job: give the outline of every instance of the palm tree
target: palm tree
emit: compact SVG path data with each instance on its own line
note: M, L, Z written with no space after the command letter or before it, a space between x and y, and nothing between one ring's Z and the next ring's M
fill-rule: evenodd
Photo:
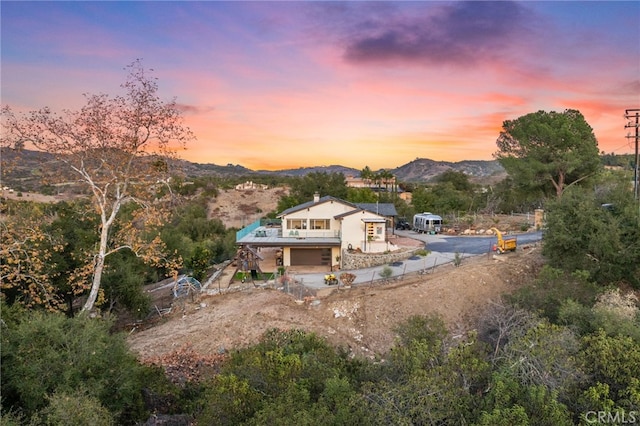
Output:
M380 178L383 182L385 186L385 189L388 193L388 186L390 182L393 183L395 179L394 175L390 172L388 170L382 169L379 173Z
M367 185L368 186L370 186L371 181L373 178L373 173L369 167L370 166L366 166L360 171L360 176Z

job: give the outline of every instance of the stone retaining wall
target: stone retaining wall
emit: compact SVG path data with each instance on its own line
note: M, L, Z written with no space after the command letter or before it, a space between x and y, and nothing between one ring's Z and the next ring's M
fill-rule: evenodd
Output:
M342 269L347 270L367 268L376 266L389 264L398 261L404 260L414 255L418 251L423 249L418 247L416 248L411 248L403 249L387 253L364 253L350 252L347 250L343 250L342 255Z

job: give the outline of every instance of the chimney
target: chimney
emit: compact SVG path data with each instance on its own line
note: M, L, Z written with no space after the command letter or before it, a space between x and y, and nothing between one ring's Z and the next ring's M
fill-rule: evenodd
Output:
M319 193L317 192L315 192L313 197L313 201L314 203L318 203L320 198Z

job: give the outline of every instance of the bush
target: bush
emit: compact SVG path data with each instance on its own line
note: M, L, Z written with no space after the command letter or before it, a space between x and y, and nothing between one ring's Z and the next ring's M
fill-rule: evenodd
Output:
M423 256L425 257L429 255L430 253L431 252L425 249L420 249L415 251L415 255L419 256Z
M352 365L344 353L336 351L323 338L297 330L284 331L272 329L264 334L259 344L233 353L218 375L212 378L199 402L203 408L198 416L198 424L318 424L318 419L324 420L323 424L339 424L331 421L332 411L324 407L325 398L331 399L335 391L348 398L352 391L349 378L345 376L351 369L358 371L357 363ZM310 410L317 410L324 413L318 417L311 416Z
M379 274L382 278L383 279L388 279L392 276L393 272L392 268L388 266L384 266L382 270L379 273Z
M10 409L21 410L28 418L52 404L45 395L57 395L56 403L63 404L65 398L83 388L86 392L86 398L81 403L83 411L92 411L86 407L101 405L111 412L118 424L129 424L146 416L142 399L142 376L146 371L129 351L123 336L110 334L111 322L82 316L70 319L61 314L32 312L26 314L19 320L10 322L2 332L2 385L3 405ZM53 418L62 414L63 408L50 407L44 414Z
M631 337L635 342L640 343L640 310L637 305L637 297L632 293L622 294L619 289L612 289L600 294L594 306L587 306L569 299L562 304L559 314L560 322L571 326L583 336L601 330L609 336L620 336Z
M626 184L620 187L604 188L596 194L575 188L566 191L561 199L549 203L547 207L547 230L544 238L543 253L548 259L551 266L570 272L577 270L588 271L590 279L602 285L614 282L625 281L636 288L640 288L640 228L637 221L637 207ZM606 202L616 207L607 210L601 206Z
M591 282L588 278L589 274L583 271L576 271L570 274L558 269L545 265L534 282L520 288L511 294L504 296L506 300L515 305L536 312L540 312L552 322L558 323L560 309L563 303L569 299L584 305L591 306L600 290L597 285Z
M87 396L85 392L81 390L77 390L70 393L54 393L49 399L49 405L30 420L32 424L36 423L50 426L84 425L101 426L110 426L114 424L111 414L95 397Z
M435 314L425 316L415 315L408 318L397 326L395 330L398 336L400 345L407 346L415 341L422 341L431 346L439 346L443 340L445 340L448 334L445 323L441 316Z

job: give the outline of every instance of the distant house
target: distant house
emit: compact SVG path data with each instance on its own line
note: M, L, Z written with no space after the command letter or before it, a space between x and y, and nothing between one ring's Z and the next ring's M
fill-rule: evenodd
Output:
M246 181L246 182L236 185L235 188L237 190L250 190L263 189L263 190L268 188L268 185L264 184L259 184L252 181Z
M345 250L359 250L365 253L379 253L398 248L388 241L388 232L392 232L397 211L392 203L353 203L330 196L320 198L317 194L313 200L285 210L277 217L281 219L281 228L262 226L257 222L238 232L236 239L237 244L255 247L278 247L282 249L282 266L294 266L311 265L332 267L340 264L341 253Z
M395 176L391 176L390 178L383 179L376 181L370 180L366 180L360 177L355 177L349 174L345 179L347 187L360 189L367 188L375 192L391 192L396 194L400 198L404 200L408 203L411 203L412 195L410 192L406 192L401 189L398 184Z
M365 180L360 177L355 177L351 175L349 175L345 177L346 186L354 188L367 188L371 186L372 182L367 181L366 183Z
M396 177L392 176L388 178L384 178L376 181L370 180L366 180L361 177L356 177L349 175L345 177L346 186L354 188L369 188L375 191L385 190L393 190L397 186Z

